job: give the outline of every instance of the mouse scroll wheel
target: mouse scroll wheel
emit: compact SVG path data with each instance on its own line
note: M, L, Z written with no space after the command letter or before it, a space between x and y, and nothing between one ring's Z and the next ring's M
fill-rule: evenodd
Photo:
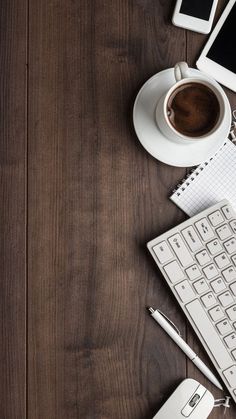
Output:
M199 394L195 394L190 401L189 404L192 408L197 404L201 396Z

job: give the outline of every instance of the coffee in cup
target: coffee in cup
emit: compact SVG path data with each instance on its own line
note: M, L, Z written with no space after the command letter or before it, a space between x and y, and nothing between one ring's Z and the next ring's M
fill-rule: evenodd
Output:
M216 95L209 87L199 82L187 82L181 85L174 90L167 101L167 115L170 122L174 129L185 136L194 137L201 137L210 133L217 124L220 114L220 105Z
M205 77L199 71L196 76L190 70L186 62L181 62L175 65L174 71L175 81L169 89L160 99L157 104L156 111L156 121L160 130L166 138L175 142L180 143L194 142L206 139L209 140L215 140L221 134L222 130L229 123L226 117L226 111L230 110L230 106L228 100L221 87L215 81Z

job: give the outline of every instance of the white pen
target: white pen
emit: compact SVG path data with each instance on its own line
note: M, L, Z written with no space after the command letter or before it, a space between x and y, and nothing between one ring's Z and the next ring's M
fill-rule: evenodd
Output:
M150 311L151 315L156 321L180 348L185 354L197 367L202 373L204 375L217 387L222 390L223 389L220 383L214 375L210 370L200 359L192 349L188 345L170 324L165 318L165 315L158 310L154 310L152 307L148 307L149 311ZM176 325L171 322L174 326Z

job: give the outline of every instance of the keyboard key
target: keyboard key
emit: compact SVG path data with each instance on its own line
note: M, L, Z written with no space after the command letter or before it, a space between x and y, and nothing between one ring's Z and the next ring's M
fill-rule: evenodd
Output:
M168 239L171 246L179 260L183 267L187 267L189 265L193 263L193 259L183 240L180 235L181 234L176 234L174 235Z
M228 265L229 265L230 262L227 255L225 254L227 253L223 253L215 257L215 261L218 267L219 268L221 269Z
M232 282L230 281L236 280L236 272L233 266L231 266L226 269L222 271L222 274L224 278L227 282Z
M203 271L205 275L208 278L206 279L211 279L217 276L218 274L219 276L219 273L217 269L214 264L211 264L207 266L208 267L203 268Z
M199 278L201 275L201 273L197 265L192 265L192 266L186 269L186 273L189 279L192 280Z
M227 369L228 370L223 371L223 373L226 379L231 387L234 388L236 387L236 366L234 365Z
M236 233L236 220L232 220L230 223L230 225L234 233Z
M207 247L211 255L214 255L218 253L223 250L223 249L218 239L216 239L212 241L207 244Z
M231 352L235 360L236 360L236 349Z
M232 219L234 215L232 209L229 205L226 205L222 207L222 210L227 220L231 219L231 217Z
M217 301L216 300L215 296L211 292L207 294L202 297L201 298L202 301L205 307L208 308L216 304Z
M231 284L230 287L231 290L235 297L236 295L236 282L235 282Z
M194 226L190 226L183 230L182 229L182 233L191 251L194 252L198 250L203 247L203 245L197 234L197 233L193 227Z
M172 259L173 257L173 255L168 245L164 240L163 242L162 242L158 244L153 247L153 251L154 251L160 263L162 263L162 264Z
M180 267L177 261L174 261L164 266L164 269L169 279L173 284L176 283L185 278L185 276L184 272Z
M235 347L236 347L236 333L234 332L232 333L226 337L225 336L224 340L229 349L231 349Z
M214 212L208 216L209 219L211 223L214 227L222 223L223 221L224 223L224 218L219 210L218 210Z
M232 360L226 348L222 344L221 338L216 330L212 324L201 304L198 300L194 300L194 301L186 305L186 308L192 320L196 326L199 334L202 338L204 346L206 341L208 346L208 347L218 365L222 369L226 369L232 365Z
M215 307L210 310L209 309L209 313L213 321L216 321L222 319L224 316L224 314L220 306L217 306Z
M230 255L236 252L236 240L235 238L231 238L231 239L225 242L224 245L225 248L228 254L230 254Z
M223 307L226 307L234 302L234 300L230 292L228 291L227 291L222 294L218 296L218 298L220 302Z
M207 219L205 218L202 219L195 223L197 229L200 235L204 241L207 241L214 237L214 233Z
M235 256L231 256L233 257L231 258L235 266L236 264L236 255L233 255Z
M199 264L202 266L211 261L211 259L209 255L206 250L202 250L202 251L196 254L195 256Z
M186 303L194 299L196 295L195 294L191 286L187 280L183 281L179 284L175 286L175 289L183 303Z
M195 281L193 285L195 289L198 294L203 294L203 293L208 291L209 289L209 287L207 283L204 279L199 279L201 280Z
M216 325L221 335L224 335L232 331L232 327L228 320L226 319L224 319L224 320L220 322Z
M231 231L228 225L226 224L224 224L224 225L216 229L217 234L221 240L224 240L228 238L232 235Z
M226 312L226 313L231 321L232 321L236 320L236 305L233 305L233 306L227 309Z
M226 289L226 286L222 278L218 278L214 280L210 283L213 290L216 294Z

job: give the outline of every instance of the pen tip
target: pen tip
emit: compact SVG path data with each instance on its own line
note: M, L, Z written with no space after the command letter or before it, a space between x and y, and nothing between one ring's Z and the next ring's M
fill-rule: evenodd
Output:
M151 307L147 307L148 311L152 314L153 314L155 310Z

